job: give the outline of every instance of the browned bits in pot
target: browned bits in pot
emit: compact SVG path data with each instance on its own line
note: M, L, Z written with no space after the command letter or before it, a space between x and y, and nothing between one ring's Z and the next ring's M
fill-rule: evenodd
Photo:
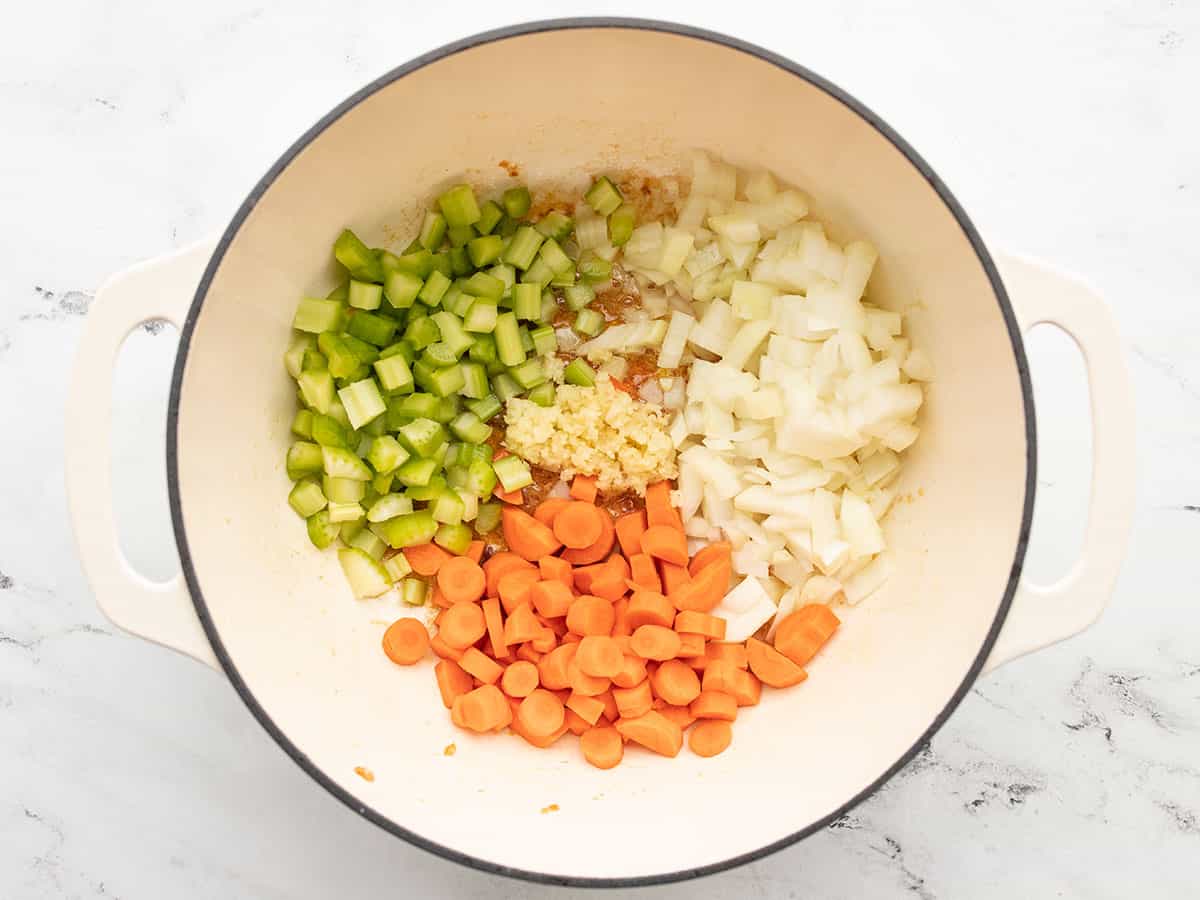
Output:
M457 748L455 743L451 743L445 746L443 751L443 755L449 757L455 755Z
M498 166L503 169L504 169L509 177L516 178L520 176L520 169L517 164L505 159L499 161Z
M543 807L540 811L542 814L546 814L552 812L558 811L560 809L559 805L555 803L552 803L547 806Z
M357 766L354 770L355 773L364 780L368 782L374 782L375 778L374 773L368 768L361 766Z

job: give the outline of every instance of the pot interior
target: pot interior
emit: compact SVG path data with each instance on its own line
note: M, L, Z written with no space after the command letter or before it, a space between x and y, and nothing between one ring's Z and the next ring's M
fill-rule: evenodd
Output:
M385 85L321 129L270 181L237 229L212 279L186 350L178 409L178 484L172 484L201 606L252 702L277 726L298 761L395 826L482 862L566 878L651 877L704 867L759 850L817 824L863 792L900 761L954 702L998 619L1016 556L1026 502L1026 413L1016 352L996 293L961 223L913 163L869 122L819 86L749 52L692 36L632 28L589 27L509 36L443 56ZM812 194L817 216L837 238L865 237L881 250L869 293L877 304L908 311L911 337L931 355L938 374L921 417L922 436L908 457L899 501L886 526L897 570L884 590L844 615L845 625L797 689L765 693L760 707L741 710L730 750L711 760L684 753L672 760L630 751L621 767L604 773L585 765L573 739L536 752L512 736L472 737L452 726L435 689L431 661L412 669L393 666L379 650L380 635L399 610L384 601L357 602L350 597L333 553L314 551L286 500L284 461L295 392L280 362L296 300L335 285L330 243L344 225L394 250L411 240L420 213L439 189L464 177L483 189L512 183L500 161L516 163L526 183L575 185L599 170L634 167L661 173L687 172L681 156L690 147L704 147L740 165L761 165ZM359 765L375 773L370 784L354 773Z

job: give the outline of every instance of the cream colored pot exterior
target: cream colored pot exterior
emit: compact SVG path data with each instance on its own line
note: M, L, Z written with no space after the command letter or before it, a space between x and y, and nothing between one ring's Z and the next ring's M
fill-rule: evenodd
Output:
M258 188L215 252L206 244L118 276L96 298L76 373L69 415L68 479L81 554L105 612L118 624L224 668L260 719L309 772L373 820L450 856L550 880L683 878L769 849L818 826L885 778L943 721L985 662L1016 586L1032 504L1032 410L1018 327L1052 319L1076 335L1088 360L1094 403L1096 459L1091 524L1084 558L1065 582L1049 590L1021 589L992 664L1077 632L1100 614L1123 553L1131 510L1132 414L1119 344L1103 306L1086 288L1027 262L1005 259L1000 267L1019 314L1010 316L981 245L914 160L859 111L783 63L713 37L651 28L574 25L487 36L419 61L313 131ZM626 166L675 173L684 150L702 146L740 165L764 165L813 195L816 213L841 238L864 237L881 249L871 296L891 308L910 309L913 338L932 355L938 376L928 399L888 531L898 570L884 590L855 610L800 689L767 693L760 707L742 711L729 752L708 761L686 753L671 761L631 752L619 769L603 773L584 764L572 740L538 753L511 737L471 737L452 727L435 690L431 664L401 670L379 653L379 638L398 607L351 600L333 554L314 551L289 506L283 462L295 393L279 362L297 298L333 286L330 241L345 224L377 244L403 246L436 189L465 177L485 188L509 182L498 161L514 161L529 184L580 184L589 172ZM116 549L107 471L108 388L107 371L128 328L151 316L185 322L168 448L177 536L189 585L149 586L131 571ZM547 72L586 72L586 77L555 80ZM357 765L375 772L371 784L354 774ZM511 97L537 98L514 110Z

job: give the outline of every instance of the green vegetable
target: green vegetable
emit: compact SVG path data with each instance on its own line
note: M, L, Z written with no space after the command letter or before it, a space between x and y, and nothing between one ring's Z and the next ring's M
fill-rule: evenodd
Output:
M381 561L386 549L386 544L370 530L365 528L348 542L349 547L361 550L377 562Z
M451 279L441 271L435 271L430 273L418 295L418 299L428 306L437 306L442 300L452 283Z
M429 418L418 418L401 427L399 431L399 440L407 450L423 458L431 457L441 444L446 441L446 433L443 427L438 423Z
M285 368L292 378L298 378L302 370L302 365L305 353L315 348L315 339L311 333L294 333L291 339L287 350L284 355Z
M444 476L435 473L425 485L414 485L407 488L406 494L413 502L426 502L434 499L447 489L447 482Z
M619 247L628 242L634 230L636 219L634 209L629 204L624 204L609 215L608 222L609 239L613 245Z
M462 441L474 444L482 444L490 437L492 429L473 413L469 411L460 413L450 425L451 432Z
M477 236L474 228L469 226L451 226L448 230L448 238L453 248L460 248L466 251L466 245Z
M496 342L499 361L508 366L516 366L525 360L525 353L521 346L520 336L516 316L511 312L506 312L498 316L493 335Z
M504 240L499 235L486 234L473 239L467 243L468 253L471 261L477 268L481 268L499 259L504 248Z
M502 506L498 503L481 503L474 521L474 526L477 532L482 535L493 531L500 525Z
M382 303L382 285L355 280L351 280L348 289L348 302L351 307L368 310L377 309Z
M418 487L426 485L433 476L437 468L437 462L431 459L410 459L398 468L396 475L397 479L407 487Z
M434 368L443 368L453 365L457 362L457 357L452 348L445 342L439 341L424 349L420 360Z
M380 536L393 548L398 549L428 543L432 540L437 530L437 524L428 510L422 510L410 514L397 516L380 524Z
M529 391L526 398L540 407L548 407L553 405L555 400L556 392L555 385L548 381L538 385Z
M364 517L365 513L361 505L357 502L342 503L330 502L328 508L330 523L338 523L355 522Z
M533 262L543 240L543 236L534 228L529 226L520 226L512 237L510 243L503 256L504 261L522 270L527 269Z
M395 438L389 435L382 435L373 440L367 458L371 465L377 473L384 474L391 473L409 458L410 454Z
M489 395L490 389L485 368L482 364L474 362L461 363L464 380L464 384L460 391L463 396L473 399L481 399Z
M301 517L306 519L325 508L327 500L318 483L314 480L307 478L296 483L289 494L288 501L291 506Z
M504 215L504 211L493 201L489 200L482 205L479 218L474 224L476 231L481 235L489 235L499 223Z
M612 262L589 252L580 259L578 269L580 276L587 281L593 283L601 283L610 280L612 271Z
M374 523L384 522L401 515L406 515L413 512L413 504L410 498L402 494L391 493L381 497L374 501L367 513L367 521Z
M338 550L338 560L355 596L359 598L376 597L390 588L390 580L382 566L364 551L354 547L348 547Z
M468 350L474 341L473 337L467 334L464 329L462 320L449 311L442 310L435 313L430 317L438 326L441 340L450 350L456 359Z
M425 583L418 579L405 579L413 570L406 558L401 552L383 560L383 567L394 585L398 584L402 592L401 596L405 603L411 603L403 594L403 590L409 582L421 586L421 599L410 605L421 605L424 601L424 593Z
M558 349L557 338L554 329L548 325L531 330L530 335L534 346L533 351L536 355L543 356L554 353Z
M472 225L481 219L481 213L474 192L470 185L460 184L453 187L441 195L438 199L438 204L449 226L454 227Z
M430 502L429 508L436 522L447 524L458 524L462 522L465 509L464 503L457 493L452 490L447 489Z
M508 373L502 373L492 377L492 384L493 392L501 403L506 403L511 397L518 396L522 391L520 387L514 379Z
M428 586L424 580L417 578L403 578L400 584L400 593L402 601L407 605L414 606L420 606L425 605L428 593ZM390 559L403 559L402 554Z
M383 272L378 258L350 229L344 229L334 243L334 256L350 273L354 277L362 280L378 282L382 280Z
M326 369L303 371L298 380L299 390L304 403L310 408L323 413L329 412L334 399L334 384L332 375Z
M414 382L411 370L402 353L397 353L374 362L374 370L384 391L388 393L397 393L411 390Z
M308 518L306 525L310 541L319 549L327 549L338 536L339 529L338 525L330 522L328 510L322 510Z
M434 543L457 555L465 554L473 538L473 532L471 527L463 524L443 524L437 530L433 539Z
M464 283L463 288L466 293L476 297L485 297L498 300L503 296L505 286L503 281L485 272L477 272Z
M582 386L593 386L595 382L595 371L581 358L575 358L564 369L564 379L567 384Z
M299 331L314 333L339 330L342 320L345 306L341 301L310 297L303 297L297 306L293 319L292 327Z
M466 331L478 334L489 334L494 330L498 315L498 307L491 298L480 297L475 300L466 313L464 319L464 327Z
M622 204L623 198L620 192L606 176L601 176L593 184L584 196L585 200L598 215L606 216L612 213Z
M514 286L512 290L513 312L517 319L536 320L540 317L542 290L540 285L536 283L522 283Z
M286 459L286 470L290 480L297 481L308 475L321 472L323 467L322 449L318 444L305 441L296 441L289 448Z
M604 327L604 321L600 313L592 309L581 309L578 313L572 327L580 334L589 337L593 337L601 332Z
M582 283L565 289L564 296L568 308L575 311L579 310L589 305L595 298L595 290L590 284Z
M408 326L404 334L404 340L408 341L415 350L419 350L441 339L441 334L436 322L429 317L422 317L414 320L410 318Z
M396 322L390 318L369 312L363 311L352 316L346 330L351 335L378 347L382 347L391 343L395 335L396 327Z
M427 250L436 251L441 245L445 239L447 224L445 217L441 214L431 210L425 214L418 239L419 243Z
M543 259L537 258L526 270L521 277L521 282L536 286L540 291L542 287L550 283L555 277L555 273Z
M508 189L504 192L502 200L506 214L513 219L520 219L527 214L531 206L531 197L528 188L522 185Z
M388 273L384 281L384 293L389 303L397 309L406 309L412 306L423 286L423 280L410 272L397 270Z
M291 425L291 432L301 438L308 439L312 439L312 428L315 413L307 409L301 409L296 412Z
M573 220L564 214L553 210L537 222L536 229L544 236L559 241L566 239L570 234L573 228Z
M369 481L372 477L372 473L365 463L349 450L344 448L326 447L321 447L324 473L334 478L343 478L359 481Z
M492 418L501 411L502 405L497 397L492 393L480 399L469 401L466 405L468 409L478 417L481 421L486 422Z
M349 444L346 430L337 420L330 416L318 413L312 414L312 425L311 436L313 441L322 446L327 446L348 448Z
M492 467L503 489L506 493L524 488L532 483L532 476L529 468L523 459L514 455L509 455L493 462Z
M338 391L338 396L346 410L352 427L358 429L386 411L386 405L374 379L369 377L351 384Z
M452 268L452 274L457 277L469 275L472 269L468 253L465 246L461 245L450 248L448 255Z
M521 388L528 390L546 382L547 378L544 368L540 359L535 357L527 360L519 365L510 369L510 374Z

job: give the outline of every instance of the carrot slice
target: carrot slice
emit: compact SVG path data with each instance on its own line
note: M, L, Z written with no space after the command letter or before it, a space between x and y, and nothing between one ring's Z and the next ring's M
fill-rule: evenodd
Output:
M553 630L547 626L543 626L539 635L528 642L533 649L541 653L546 653L555 648L558 643L557 636Z
M722 558L731 559L732 545L726 541L718 541L709 544L697 552L688 565L689 572L693 577L706 566Z
M662 589L662 584L653 560L649 555L638 552L629 557L631 589L635 591L644 590L660 593Z
M498 486L494 489L494 496L506 504L520 507L523 503L523 490L516 490L509 492L503 491L502 487Z
M689 747L696 755L707 758L717 755L727 749L731 742L732 736L732 729L727 721L710 719L700 723L690 732L688 740Z
M436 575L442 564L454 557L454 556L436 544L429 543L406 548L402 551L408 563L417 574L424 576Z
M641 553L640 539L647 527L646 520L646 514L643 509L620 516L615 523L615 532L623 554L631 559L636 554Z
M657 711L650 710L637 717L623 717L617 720L615 727L622 736L649 749L658 754L670 757L676 756L682 747L683 738L682 731L678 724Z
M678 659L670 659L662 663L656 670L650 681L654 694L669 704L677 706L687 706L701 693L701 681L692 668Z
M668 598L659 593L651 591L637 591L630 598L627 614L628 623L635 630L641 626L649 624L671 627L675 617L675 608Z
M638 656L644 659L660 661L674 659L677 655L681 645L680 636L672 629L659 625L648 624L638 627L634 632L631 639L631 649Z
M567 612L566 623L570 631L580 636L595 635L610 635L615 618L613 604L601 598L589 595L582 595L572 602Z
M795 685L807 679L807 672L791 660L765 643L754 638L749 638L746 643L747 656L750 669L761 682L772 687L780 688Z
M570 495L573 499L590 504L594 504L598 496L597 480L596 476L577 474L573 480L570 489Z
M539 686L539 677L537 667L531 662L524 660L519 660L512 663L505 668L500 680L500 687L509 697L521 698L526 696Z
M689 710L696 719L720 719L733 722L737 715L737 704L735 698L731 695L715 691L702 691L689 706Z
M568 698L566 705L567 709L575 713L590 726L595 725L603 714L605 707L605 702L594 696L586 696L572 692Z
M532 641L542 635L544 626L537 620L532 607L529 603L523 603L512 610L504 624L504 639L506 644L511 645Z
M480 540L475 540L470 543L464 556L477 564L481 562L486 545L484 541Z
M518 659L528 661L536 665L544 655L534 648L530 642L526 642L517 649L516 655Z
M706 613L688 610L679 612L675 618L674 627L677 632L700 634L712 640L719 641L724 639L726 627L726 619L712 616Z
M664 594L669 595L678 591L680 587L691 580L687 568L683 566L679 566L659 560L658 566Z
M592 544L585 548L571 548L563 551L562 558L574 565L586 565L598 562L605 558L611 550L615 541L615 528L612 518L607 512L600 511L599 519L602 529L600 537Z
M596 696L606 691L612 686L609 678L593 676L586 673L579 667L578 653L568 664L567 670L570 690L575 693L585 696Z
M570 688L570 679L568 673L568 667L573 660L578 648L577 644L566 642L543 656L538 663L539 678L543 687L554 690Z
M448 646L461 650L473 644L481 638L487 630L483 611L477 603L459 603L443 611L439 623L439 636Z
M483 570L479 564L464 556L448 558L439 568L436 576L437 584L450 603L477 601L483 596L486 588L486 577Z
M391 661L399 665L411 665L421 660L430 648L430 638L426 628L417 618L399 618L389 626L383 635L382 644L384 652Z
M648 486L645 494L647 527L663 526L683 532L683 524L678 512L672 504L670 495L671 487L669 481L662 481ZM682 564L686 565L686 559Z
M498 658L508 656L507 643L504 637L503 619L501 614L500 601L495 598L487 598L481 602L481 608L483 612L488 635L494 656Z
M444 706L448 709L452 707L456 698L467 693L472 690L473 684L471 676L462 669L456 662L444 658L435 665L435 676Z
M809 604L799 608L782 620L775 634L774 648L800 667L806 665L830 638L840 625L840 620L828 606L821 604Z
M502 511L502 523L504 538L510 549L527 561L535 562L542 557L553 554L561 545L554 535L551 529L520 509L506 506Z
M692 633L680 633L680 649L676 655L680 658L686 658L689 664L691 664L692 659L703 656L705 652L706 640L703 635Z
M623 741L619 732L611 726L600 726L589 729L580 736L580 747L586 761L590 764L602 770L611 769L620 763L623 757Z
M624 655L621 669L612 676L613 684L620 688L632 688L646 679L647 675L646 662L641 658L634 655Z
M498 584L498 592L505 612L510 615L518 607L529 603L531 599L531 589L534 584L540 581L540 574L537 568L531 566L526 568L510 571L501 577Z
M690 581L680 586L668 596L677 609L707 612L717 606L728 591L732 570L731 560L726 559L716 559L693 575Z
M564 709L564 723L561 728L546 737L540 737L529 734L519 723L515 716L511 724L512 731L534 747L541 749L545 749L551 746L569 730L566 722Z
M623 597L628 591L627 579L620 568L605 564L605 571L593 580L589 593L607 600L613 602Z
M576 657L576 662L585 674L599 678L610 679L623 669L624 663L624 656L617 642L607 635L588 635L581 639Z
M536 582L530 586L528 596L539 615L546 619L550 619L565 616L576 598L568 586L557 580L543 580Z
M623 637L627 637L632 634L632 629L628 622L628 607L630 602L628 597L621 597L613 604L614 614L614 621L611 633L614 638Z
M734 687L736 678L735 673L745 671L735 667L730 662L721 660L712 662L704 669L702 684L704 691L715 691L735 695Z
M435 654L443 659L457 662L462 657L462 649L449 646L439 634L434 636L431 640L431 648Z
M495 554L482 564L486 579L486 592L488 596L498 596L498 587L499 581L504 575L516 570L534 568L529 562L514 553L506 551L502 551Z
M604 704L604 710L602 714L605 720L612 722L616 720L619 716L619 711L611 689L599 695L595 698Z
M554 519L561 510L571 503L570 499L558 497L552 497L544 500L536 507L533 513L534 518L548 527L552 527Z
M761 695L761 681L748 670L735 668L729 693L733 695L739 707L758 705Z
M572 588L574 584L572 566L566 561L554 556L547 556L541 558L538 562L539 569L542 579L547 581L552 580L562 581L568 589Z
M506 727L513 721L511 708L507 700L495 685L486 684L456 698L452 707L452 717L456 723L467 729L479 732L487 732Z
M585 594L591 593L592 586L596 579L602 577L609 571L606 563L599 563L590 565L580 566L573 569L573 586L575 590Z
M703 657L689 661L696 670L702 670L714 661L721 660L729 662L735 667L743 670L748 668L748 661L746 647L741 643L733 643L713 642L706 645Z
M468 647L464 652L458 664L464 671L485 684L495 684L502 676L504 669L493 660L475 647Z
M564 725L564 706L557 696L543 688L536 688L521 700L516 717L523 731L535 738L545 738L559 730Z
M447 608L454 604L447 598L435 581L432 586L430 601L431 605L441 608Z
M687 565L688 559L686 537L682 530L663 525L652 525L641 535L641 546L642 552L669 563L683 567Z
M653 698L649 681L647 678L631 688L613 688L611 692L621 718L633 718L644 714L652 709Z

